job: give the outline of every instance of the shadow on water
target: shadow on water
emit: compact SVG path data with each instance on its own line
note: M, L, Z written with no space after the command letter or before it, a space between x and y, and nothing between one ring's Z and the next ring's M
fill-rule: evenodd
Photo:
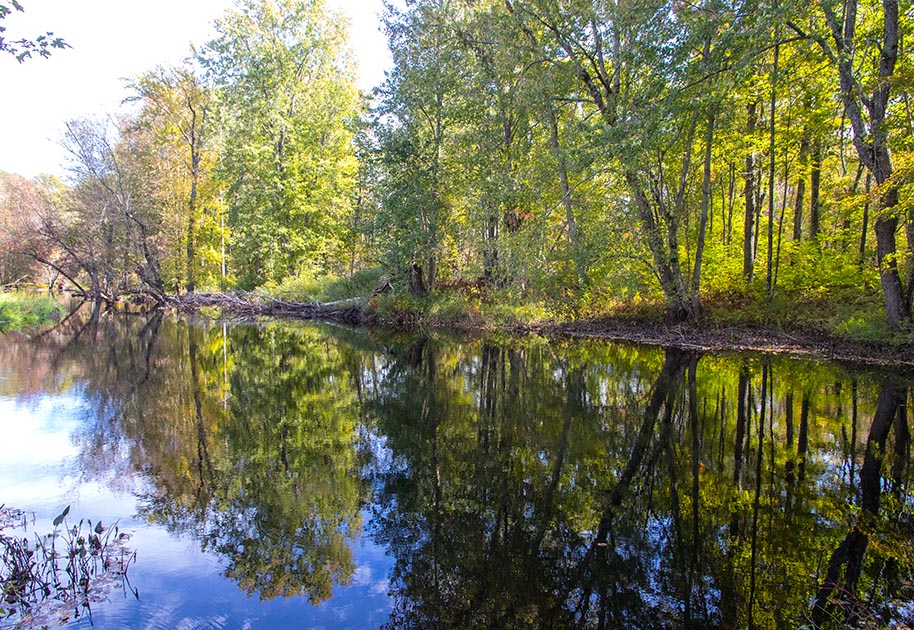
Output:
M96 314L36 340L0 339L1 388L19 395L78 384L91 410L77 435L82 473L87 480L141 479L138 511L146 521L197 539L200 548L223 559L225 575L245 593L262 599L302 596L317 605L354 580L353 548L364 535L383 547L394 564L389 574L390 628L493 628L836 627L910 622L914 530L911 517L909 404L911 384L902 377L764 356L701 356L678 350L571 341L446 342L439 339L378 339L360 331L279 323L245 326L187 323L166 318Z

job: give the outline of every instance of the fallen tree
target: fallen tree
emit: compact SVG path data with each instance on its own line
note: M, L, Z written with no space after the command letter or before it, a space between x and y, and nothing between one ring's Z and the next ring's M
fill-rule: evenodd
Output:
M189 293L176 296L167 296L163 302L164 306L186 313L197 312L206 308L220 309L225 314L246 317L286 317L335 321L355 325L366 325L374 322L374 315L367 298L354 298L324 303L318 301L307 303L291 300L287 301L257 293L241 292L229 292L225 293Z

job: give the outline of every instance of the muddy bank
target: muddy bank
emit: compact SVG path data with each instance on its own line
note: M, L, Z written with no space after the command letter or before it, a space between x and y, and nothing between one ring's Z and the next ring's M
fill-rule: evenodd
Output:
M766 352L834 361L844 363L898 368L906 372L914 372L914 344L909 343L897 345L877 342L862 342L838 337L814 330L776 330L757 325L720 326L707 322L670 325L662 322L605 319L599 320L539 324L515 327L518 332L533 332L541 335L580 338L596 338L686 349L703 352L744 351Z

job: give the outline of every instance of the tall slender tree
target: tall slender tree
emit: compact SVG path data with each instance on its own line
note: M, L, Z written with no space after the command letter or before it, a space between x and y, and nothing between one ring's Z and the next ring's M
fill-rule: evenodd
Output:
M197 72L188 62L179 67L159 68L138 77L131 85L142 108L136 123L138 129L148 131L150 177L158 177L160 185L151 193L168 195L161 203L171 206L168 219L184 224L175 228L183 232L184 252L183 279L186 290L193 293L197 285L200 265L198 247L203 208L214 210L216 203L214 186L210 184L210 176L215 158L214 151L208 147L213 131L209 125L212 112L212 95ZM170 198L177 198L175 203L170 203Z

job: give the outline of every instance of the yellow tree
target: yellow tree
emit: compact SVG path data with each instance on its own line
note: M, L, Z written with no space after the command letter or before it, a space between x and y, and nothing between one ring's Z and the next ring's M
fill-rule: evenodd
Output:
M182 279L187 292L193 292L206 268L213 269L213 248L200 247L202 237L208 236L211 242L217 235L218 185L213 180L212 174L216 153L212 150L211 115L212 96L193 67L187 62L179 66L158 68L139 76L131 85L142 107L133 130L146 146L142 152L147 162L149 177L157 183L149 192L159 205L169 209L163 216L163 231L170 241L167 247L171 278L179 286Z

